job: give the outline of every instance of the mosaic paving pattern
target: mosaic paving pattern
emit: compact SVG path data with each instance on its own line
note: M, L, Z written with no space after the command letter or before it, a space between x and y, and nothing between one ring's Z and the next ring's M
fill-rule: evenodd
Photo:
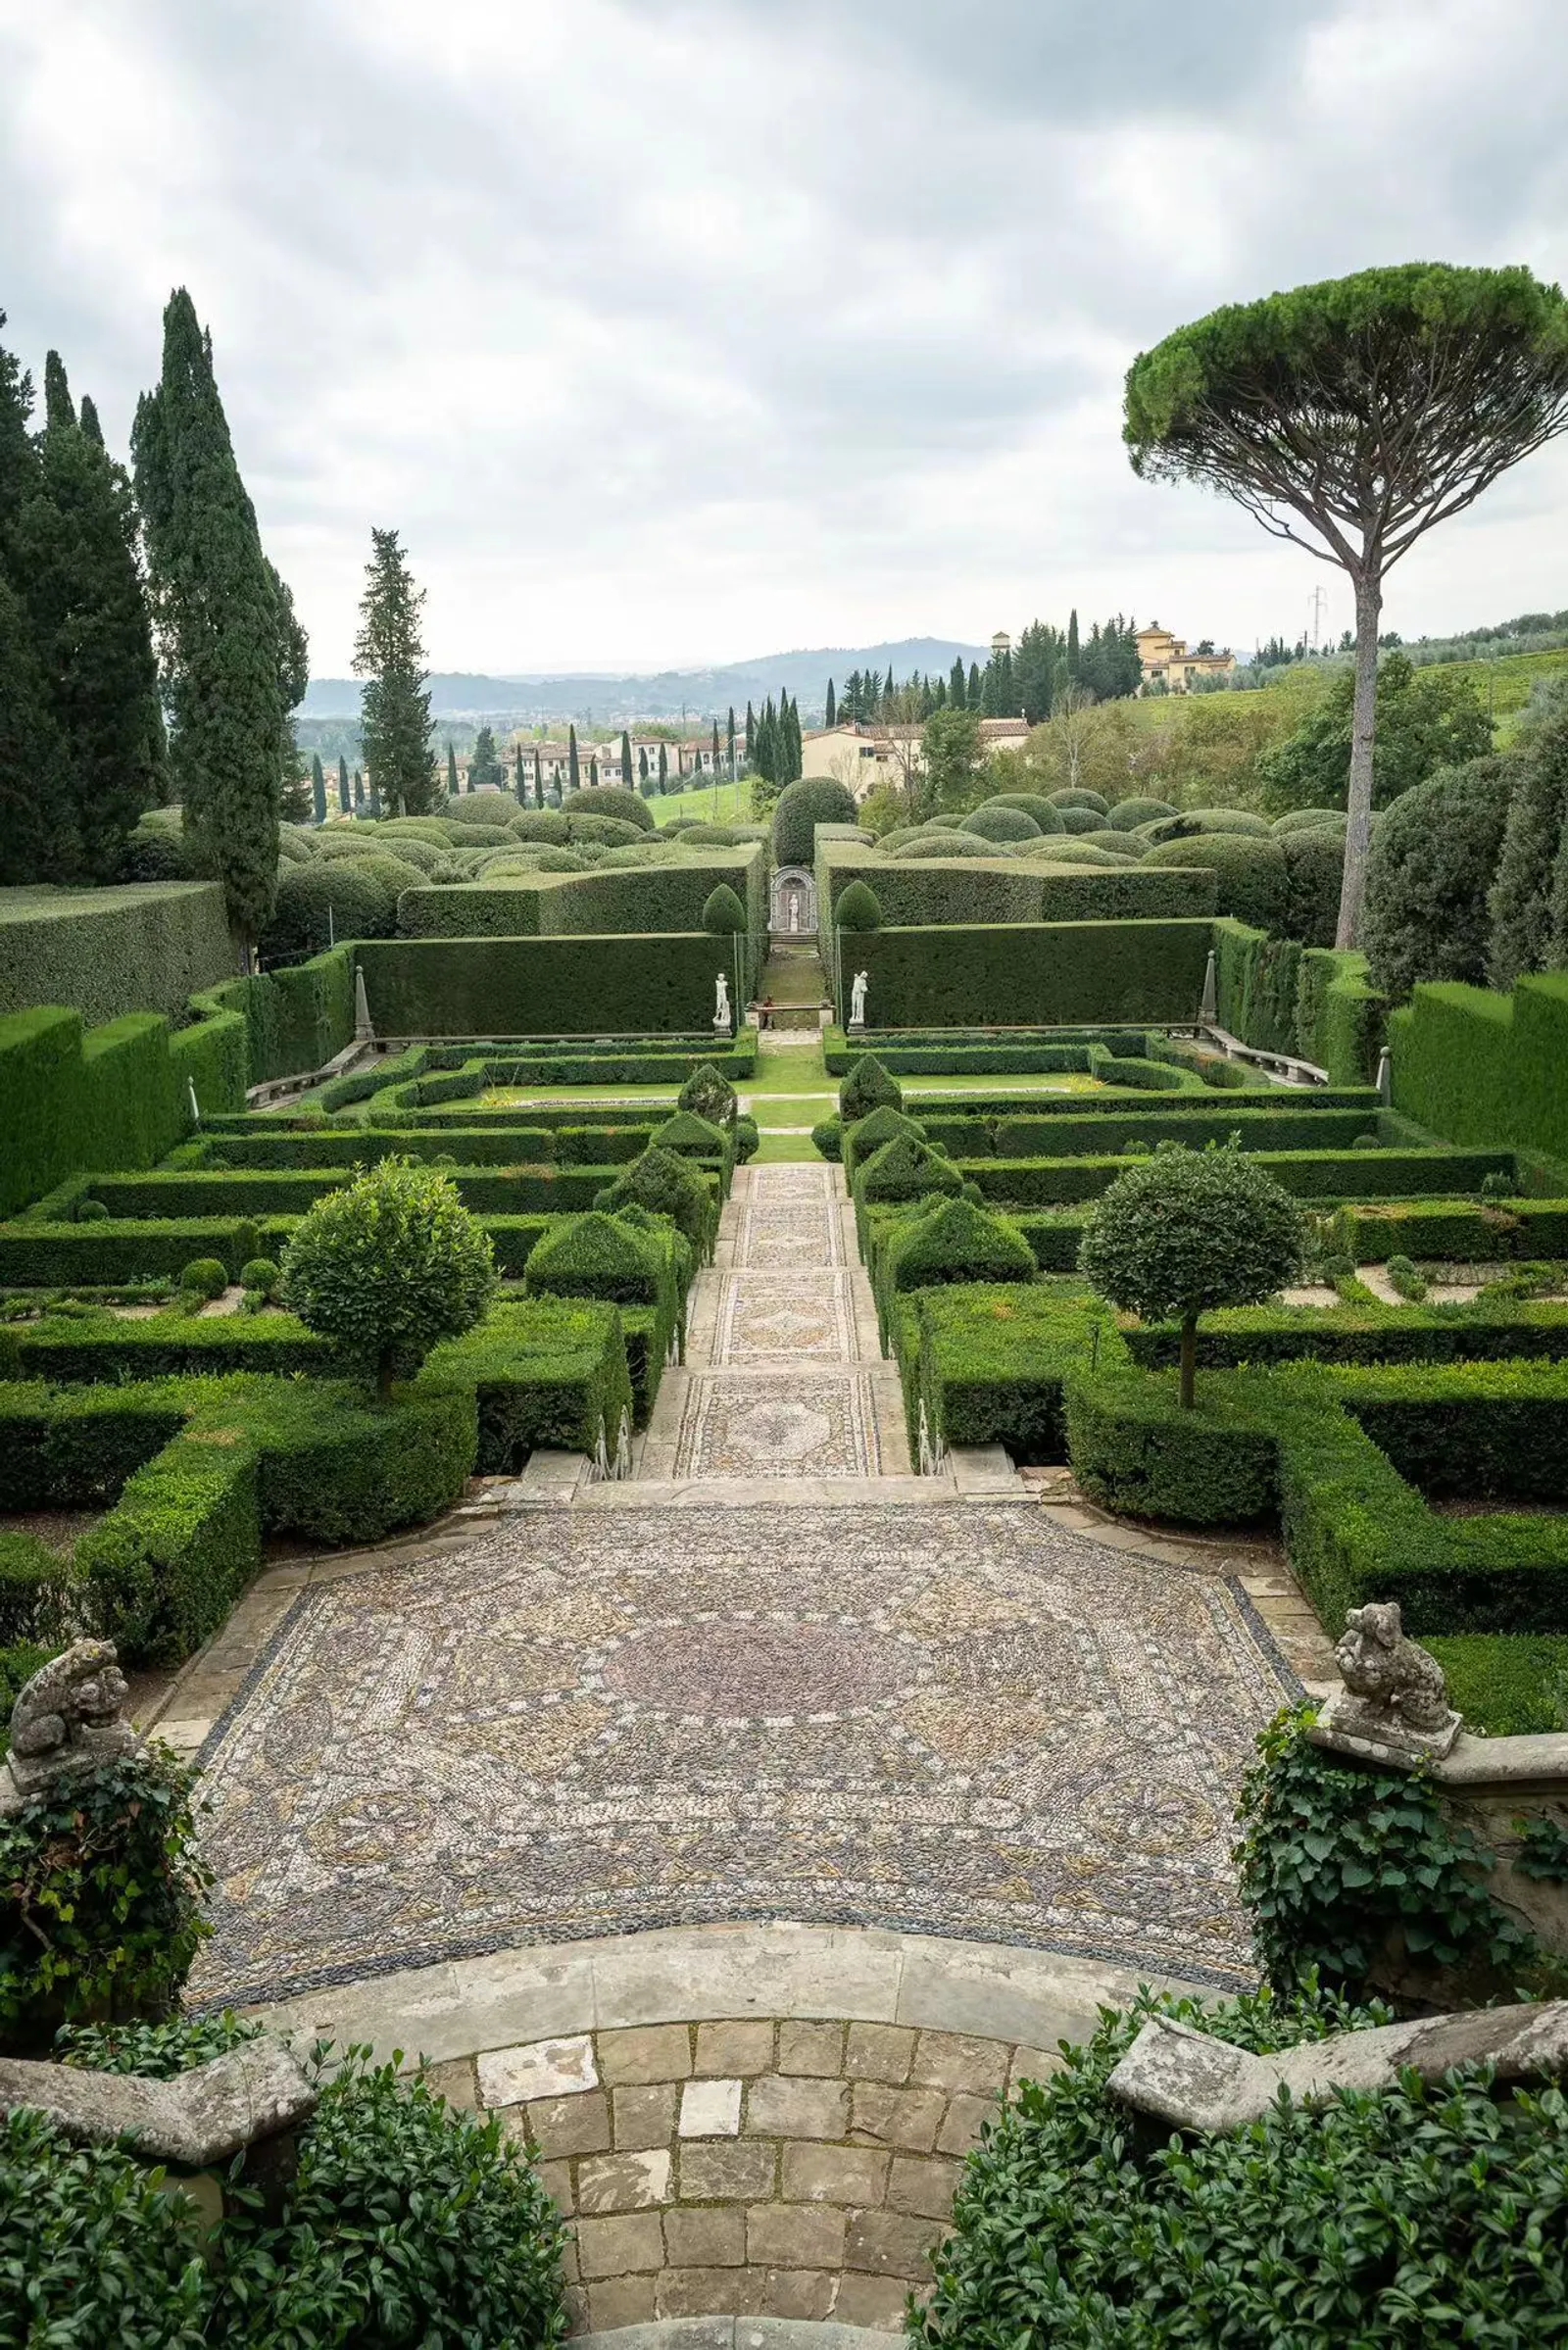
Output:
M216 1930L192 1987L203 1998L247 1998L510 1944L729 1918L783 1916L1022 1942L1234 1983L1250 1975L1228 1858L1233 1799L1255 1734L1288 1681L1237 1586L1096 1547L1026 1508L940 1507L791 1508L786 1526L767 1508L528 1512L462 1554L350 1576L304 1591L208 1747Z
M755 1372L694 1375L686 1395L675 1456L676 1478L738 1477L770 1479L875 1476L880 1463L870 1378L864 1373L846 1374L835 1365L810 1376L761 1376Z
M844 1262L838 1201L833 1187L833 1170L826 1166L779 1164L755 1167L741 1216L735 1258L737 1266L760 1269L836 1267Z
M714 1362L741 1364L761 1360L808 1357L850 1360L857 1350L847 1276L844 1272L801 1272L781 1280L777 1272L747 1271L723 1275L713 1354Z

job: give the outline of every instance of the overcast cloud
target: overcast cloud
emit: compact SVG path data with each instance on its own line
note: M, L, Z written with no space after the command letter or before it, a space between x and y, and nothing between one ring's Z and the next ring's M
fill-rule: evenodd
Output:
M1222 501L1136 482L1119 445L1120 378L1135 352L1218 303L1377 263L1428 257L1568 273L1568 54L1560 0L997 0L985 11L945 0L0 0L0 299L7 341L35 371L54 345L122 449L137 392L157 377L162 303L183 281L213 332L221 393L270 552L295 590L318 676L346 669L370 523L398 525L425 584L432 664L475 669L655 666L928 632L983 641L995 627L1120 609L1238 645L1301 627L1320 578L1335 632L1351 616L1340 575L1271 542ZM1392 575L1388 623L1414 635L1568 604L1568 450L1534 459Z

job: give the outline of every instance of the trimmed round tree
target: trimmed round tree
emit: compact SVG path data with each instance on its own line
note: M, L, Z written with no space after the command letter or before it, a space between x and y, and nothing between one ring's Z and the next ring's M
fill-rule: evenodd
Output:
M1260 1303L1295 1279L1300 1266L1305 1226L1298 1204L1266 1170L1236 1148L1200 1151L1162 1144L1152 1156L1136 1164L1112 1183L1094 1208L1080 1250L1080 1268L1098 1292L1115 1306L1149 1320L1177 1320L1181 1327L1180 1403L1193 1407L1199 1317L1206 1310Z
M702 927L709 934L727 936L743 933L748 929L746 911L736 892L728 884L720 884L710 893L702 909Z
M834 910L834 922L840 930L857 934L873 933L882 926L883 913L880 902L868 884L858 879L851 882L839 896Z
M439 1169L395 1157L380 1161L343 1189L320 1198L302 1219L284 1252L281 1269L281 1299L312 1330L332 1342L372 1380L382 1400L388 1399L394 1380L411 1376L437 1342L460 1336L483 1317L496 1290L491 1239L463 1205L453 1183Z
M781 792L773 813L771 838L776 865L809 865L814 856L814 830L818 823L855 825L858 820L858 808L850 788L830 777L811 777L794 781Z
M1356 646L1346 863L1336 944L1357 944L1370 837L1380 628L1385 575L1431 527L1467 507L1502 472L1568 426L1568 300L1523 268L1485 270L1420 263L1380 269L1226 308L1174 333L1135 361L1127 376L1124 436L1135 471L1146 478L1196 481L1235 500L1272 532L1347 572L1355 595Z

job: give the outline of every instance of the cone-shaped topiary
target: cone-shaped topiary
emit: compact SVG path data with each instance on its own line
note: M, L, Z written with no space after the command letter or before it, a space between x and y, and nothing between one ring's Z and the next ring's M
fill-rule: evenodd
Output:
M873 891L864 881L857 879L851 882L841 894L836 904L834 917L837 927L842 930L857 933L874 932L882 926L883 916L881 905Z
M718 1125L732 1125L737 1112L737 1096L728 1079L710 1063L704 1062L688 1077L677 1095L677 1106Z
M853 1180L857 1168L896 1136L905 1134L923 1144L927 1139L925 1128L918 1122L891 1104L883 1103L860 1119L844 1126L842 1137L842 1157L848 1180Z
M902 1292L947 1284L967 1283L1031 1282L1036 1278L1036 1260L1027 1240L1011 1221L961 1197L941 1198L894 1241L888 1257L893 1289Z
M684 1157L722 1157L728 1146L728 1136L717 1124L691 1111L679 1109L655 1129L651 1141L655 1148L675 1152Z
M839 1092L839 1106L845 1125L852 1124L883 1104L902 1109L903 1091L874 1055L861 1055L841 1082Z
M862 1164L857 1178L857 1192L863 1200L885 1202L914 1199L934 1193L960 1194L964 1181L954 1162L913 1137L902 1134L885 1144Z
M709 895L702 911L702 925L705 931L716 935L733 935L747 930L746 912L736 892L726 884L720 884Z
M593 1208L613 1214L633 1202L669 1218L703 1259L707 1257L716 1218L709 1183L702 1172L686 1158L675 1152L653 1145L612 1183L596 1196Z
M584 1297L630 1304L658 1302L661 1290L661 1264L649 1235L610 1214L593 1211L567 1220L546 1233L532 1249L524 1267L524 1283L529 1294Z

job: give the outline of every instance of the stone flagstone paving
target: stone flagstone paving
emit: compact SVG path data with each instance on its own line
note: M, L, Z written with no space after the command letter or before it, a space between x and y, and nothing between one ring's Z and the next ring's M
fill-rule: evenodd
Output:
M217 1930L191 1986L198 1998L247 1999L500 1946L714 1920L794 1916L1024 1943L1233 1985L1251 1976L1228 1857L1233 1801L1254 1734L1294 1686L1236 1581L1116 1552L1054 1526L1039 1508L967 1502L932 1506L539 1509L515 1514L469 1548L311 1586L300 1593L206 1750Z

